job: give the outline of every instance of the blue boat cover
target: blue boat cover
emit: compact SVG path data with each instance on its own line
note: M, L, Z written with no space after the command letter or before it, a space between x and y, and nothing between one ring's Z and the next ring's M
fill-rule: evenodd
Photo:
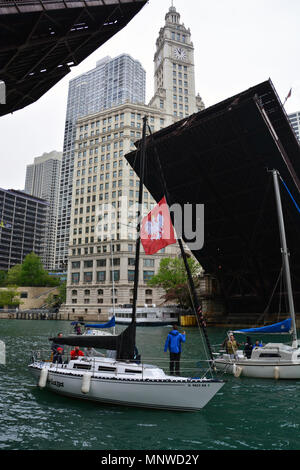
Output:
M291 327L291 318L285 320L284 321L262 327L256 328L252 328L239 330L235 330L234 333L274 333L272 334L281 333L290 333Z
M116 323L115 322L115 317L113 316L110 321L105 324L87 324L86 323L85 328L109 328L114 327Z

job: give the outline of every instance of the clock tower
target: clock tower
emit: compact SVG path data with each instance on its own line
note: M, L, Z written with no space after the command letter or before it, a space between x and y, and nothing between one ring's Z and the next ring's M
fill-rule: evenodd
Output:
M156 42L156 50L154 58L154 79L155 85L154 96L149 105L159 107L166 115L166 125L169 125L200 110L204 109L204 105L200 96L196 97L195 86L194 53L194 48L191 38L191 32L180 21L180 15L172 4L165 18L165 26L160 29L159 36Z

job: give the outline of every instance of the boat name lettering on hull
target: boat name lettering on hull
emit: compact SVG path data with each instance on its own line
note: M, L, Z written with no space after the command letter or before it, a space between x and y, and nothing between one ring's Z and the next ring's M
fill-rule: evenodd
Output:
M58 387L58 388L63 387L64 387L64 383L62 382L50 380L47 382L51 385Z

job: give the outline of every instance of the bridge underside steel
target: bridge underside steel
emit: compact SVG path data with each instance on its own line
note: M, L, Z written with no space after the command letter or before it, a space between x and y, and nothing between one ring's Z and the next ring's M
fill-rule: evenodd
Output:
M207 272L218 278L228 313L254 313L265 312L276 313L286 311L285 287L280 278L282 263L277 215L271 172L267 171L276 168L300 207L300 147L272 83L268 80L256 86L158 132L147 138L145 185L157 202L163 197L164 192L158 166L159 160L166 185L169 204L193 204L205 204L205 241L202 249L193 249L189 240L183 234L183 239L191 248L195 256ZM300 312L300 215L292 199L282 183L281 192L289 250L296 311ZM139 150L125 156L139 175Z
M143 0L32 0L12 1L8 0L4 2L0 0L0 80L4 81L6 86L6 104L0 105L0 115L11 113L36 101L66 75L70 72L72 66L77 65L109 39L121 30L141 9L147 2Z

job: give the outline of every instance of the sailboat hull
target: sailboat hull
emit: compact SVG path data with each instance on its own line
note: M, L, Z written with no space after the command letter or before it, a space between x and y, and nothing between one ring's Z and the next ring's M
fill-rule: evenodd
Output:
M227 362L220 360L216 360L215 363L217 369L226 373L234 375L238 377L240 376L257 378L276 379L291 380L289 379L295 380L300 379L300 364L280 364L276 363L270 364L264 364L252 362L252 364L250 359L246 364L244 361ZM241 371L238 369L241 368Z
M109 404L158 409L186 411L196 411L202 409L224 385L223 381L211 379L188 379L181 377L166 376L161 369L157 369L152 377L146 378L146 374L142 379L132 376L125 377L125 373L110 374L82 373L67 366L55 366L51 363L32 363L29 367L40 387L65 396ZM43 373L48 377L41 383Z
M296 380L300 380L300 349L296 349L279 343L268 344L262 348L257 348L252 351L252 355L250 359L245 358L242 351L238 351L235 357L231 357L227 354L220 355L215 359L215 363L217 370L239 377L248 377L268 379Z

